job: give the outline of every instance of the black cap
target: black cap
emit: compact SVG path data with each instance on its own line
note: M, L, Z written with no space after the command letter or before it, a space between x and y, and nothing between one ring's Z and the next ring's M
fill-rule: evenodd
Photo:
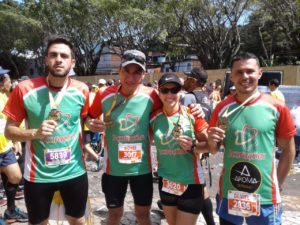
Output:
M196 79L200 83L206 83L208 78L207 72L203 69L199 68L193 68L190 73L185 73L188 77L192 77Z
M183 85L181 81L178 77L178 76L172 73L165 73L167 74L163 74L161 78L160 78L158 82L158 86L160 87L168 83L174 83L181 87L183 86L181 85Z

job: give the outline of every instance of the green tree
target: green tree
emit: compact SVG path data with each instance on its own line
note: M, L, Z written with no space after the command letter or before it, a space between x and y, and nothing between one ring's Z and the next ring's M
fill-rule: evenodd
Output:
M32 55L37 55L42 42L41 41L41 24L35 20L27 17L20 6L12 1L6 1L1 3L0 4L0 40L1 38L0 47L0 56L1 64L12 70L12 78L18 78L25 71L26 67L26 56L29 52Z

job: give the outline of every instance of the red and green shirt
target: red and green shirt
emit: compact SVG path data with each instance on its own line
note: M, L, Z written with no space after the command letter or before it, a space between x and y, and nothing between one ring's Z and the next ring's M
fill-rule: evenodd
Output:
M115 105L109 116L112 123L106 127L105 134L105 148L104 157L105 159L104 172L111 175L118 176L132 176L146 174L151 172L151 161L150 146L151 142L149 132L149 127L150 113L157 109L161 106L161 102L155 89L139 85L137 93L133 96L127 96L122 93L122 91L117 91L119 86L111 86L103 90L98 91L91 107L89 111L89 115L94 118L98 117L103 113L104 117L111 109L115 98Z
M275 161L275 156L276 138L288 139L294 136L296 132L291 116L287 107L281 102L273 98L269 95L261 94L256 99L237 110L228 117L224 142L225 147L223 169L220 179L219 193L221 198L227 198L228 191L241 191L251 193L259 194L261 204L275 204L281 201L279 192ZM212 115L210 123L210 127L218 126L221 117L226 111L229 113L240 105L234 95L218 104Z
M173 133L176 128L177 124L181 126L181 135L185 135L195 139L195 135L194 132L200 132L207 128L207 124L204 119L200 118L198 119L193 117L182 105L183 109L178 111L171 115L166 115L161 109L151 115L151 126L157 151L158 171L159 176L174 182L185 184L204 184L205 180L204 173L202 169L198 155L190 151L182 150Z
M30 182L43 183L65 181L79 176L85 173L85 167L83 159L81 127L81 118L87 115L89 105L88 100L88 87L81 82L72 79L68 79L68 83L61 102L58 107L55 116L58 127L52 136L47 137L42 140L34 140L26 142L26 154L25 161L24 178ZM25 119L27 129L38 129L44 120L48 118L51 109L49 101L49 92L50 90L55 100L59 91L48 87L45 76L22 82L16 87L10 96L6 106L3 111L8 117L17 122L21 122Z

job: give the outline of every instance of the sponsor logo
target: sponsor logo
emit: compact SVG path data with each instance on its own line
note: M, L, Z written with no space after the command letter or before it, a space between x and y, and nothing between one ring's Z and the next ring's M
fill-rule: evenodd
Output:
M261 174L257 167L253 164L248 162L237 162L232 168L230 174L230 179L232 184L237 190L246 192L251 193L255 192L259 187L261 183Z

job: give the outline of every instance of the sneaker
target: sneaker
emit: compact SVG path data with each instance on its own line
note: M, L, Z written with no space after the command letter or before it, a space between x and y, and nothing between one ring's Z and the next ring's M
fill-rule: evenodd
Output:
M7 224L3 218L0 218L0 225L7 225Z
M17 191L15 196L15 200L18 200L24 198L24 192L22 191Z
M4 218L6 222L10 224L10 223L19 222L28 222L28 217L27 213L23 212L18 208L15 208L13 212L9 211L10 210L5 210L4 214Z
M0 207L3 206L7 205L7 200L6 200L2 198L0 200ZM0 224L1 225L1 221ZM0 217L0 219L1 219L1 218Z

